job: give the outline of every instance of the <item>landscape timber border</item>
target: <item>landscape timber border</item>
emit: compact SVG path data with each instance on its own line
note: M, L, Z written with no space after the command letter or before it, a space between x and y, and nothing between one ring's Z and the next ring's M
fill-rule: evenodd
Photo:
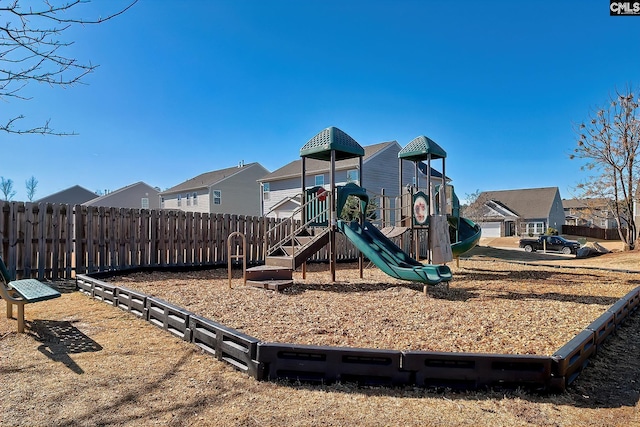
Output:
M152 296L124 287L105 282L99 279L130 273L131 271L112 272L76 276L77 289L88 296L129 312L188 342L192 343L219 360L258 380L276 381L281 380L320 384L347 382L367 386L411 386L440 389L479 390L490 388L516 389L521 388L537 392L559 393L564 391L588 365L591 358L607 340L640 306L640 286L627 293L577 335L550 356L448 352L411 351L321 346L265 342ZM159 269L165 271L177 271L172 269Z

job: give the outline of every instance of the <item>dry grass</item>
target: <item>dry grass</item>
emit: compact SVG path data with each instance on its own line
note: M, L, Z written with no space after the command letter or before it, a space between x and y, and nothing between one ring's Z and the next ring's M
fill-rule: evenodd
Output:
M360 388L347 384L312 386L256 382L143 320L77 293L67 293L60 299L27 306L29 334L15 334L15 320L0 319L0 369L5 385L0 391L0 425L328 425L501 425L505 426L540 425L638 425L640 380L640 316L635 314L596 357L590 367L561 395L540 396L519 392L439 393L410 387L398 389ZM420 286L393 281L374 269L366 269L364 280L359 279L357 272L342 265L337 275L339 282L331 285L324 265L284 294L243 287L238 277L229 291L224 271L171 274L140 274L114 279L119 283L153 294L263 340L386 348L550 354L625 293L640 284L640 275L580 269L570 270L487 261L487 251L481 249L453 268L455 277L449 292L439 287L424 295ZM631 260L615 261L616 254L592 260L598 264L639 266L640 253ZM544 261L576 263L574 259ZM196 287L204 298L194 296Z

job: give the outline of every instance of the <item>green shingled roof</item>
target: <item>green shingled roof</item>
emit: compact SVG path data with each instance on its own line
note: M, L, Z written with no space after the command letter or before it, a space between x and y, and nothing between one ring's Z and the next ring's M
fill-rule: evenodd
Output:
M327 161L331 159L331 151L335 150L335 159L340 160L364 156L364 149L351 137L341 130L335 127L328 127L309 140L300 150L300 156L303 157Z
M427 160L429 153L432 159L446 158L446 152L439 145L429 138L425 136L419 136L414 139L398 153L398 158L413 161Z

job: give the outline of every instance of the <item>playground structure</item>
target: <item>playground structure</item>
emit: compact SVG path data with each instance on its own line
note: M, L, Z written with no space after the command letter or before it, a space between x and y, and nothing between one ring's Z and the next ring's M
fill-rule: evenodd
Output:
M265 242L275 241L266 251L265 265L251 268L246 273L247 283L279 291L293 284L292 272L302 266L303 278L306 273L306 261L318 251L328 245L329 268L332 282L336 281L336 233L342 233L360 252L360 274L362 278L363 256L391 277L433 285L451 280L452 274L446 263L476 245L480 237L480 228L472 222L459 216L459 202L451 186L433 187L431 180L431 159L442 159L442 182L446 184L445 167L446 152L428 137L421 136L410 142L398 155L400 164L399 199L411 201L410 207L395 208L395 220L400 226L395 230L400 234L409 233L414 256L409 255L393 242L388 234L377 229L366 217L370 197L363 184L362 161L364 150L355 140L338 128L329 127L319 133L305 144L300 151L302 162L301 184L302 204L291 216L265 232ZM330 189L308 185L305 163L307 158L330 162L329 173ZM337 186L336 162L357 157L359 161L359 183L348 182ZM408 196L403 198L402 163L407 160L414 162L415 185L409 187ZM418 231L426 231L428 236L427 264L419 263ZM427 161L427 180L426 193L419 190L418 168L423 160ZM340 216L347 204L356 206L355 218L350 221Z
M611 306L608 310L550 356L523 354L449 353L426 351L404 351L366 348L334 347L266 342L191 312L154 296L98 280L118 273L110 272L76 276L78 289L85 294L131 313L184 340L191 342L217 359L258 380L283 380L325 384L341 381L374 386L409 386L447 388L465 390L491 387L508 388L524 388L541 391L562 392L582 372L598 349L640 305L640 286L634 289ZM364 219L369 198L364 188L355 184L334 187L335 174L332 170L331 189L305 188L304 172L302 182L305 203L299 212L301 220L280 223L288 230L270 251L271 263L260 270L268 276L281 277L275 283L287 281L285 272L304 264L309 255L328 244L335 248L335 232L343 233L373 262L386 273L401 279L435 284L445 280L450 271L446 265L423 265L398 248L383 232ZM433 225L433 217L445 216L451 239L450 254L462 253L475 245L480 235L478 226L459 215L459 204L454 192L443 186L426 195L411 190L413 204L424 203L418 211L427 209L434 214L410 219L422 226ZM339 220L337 214L350 197L358 199L358 221ZM335 280L335 251L331 273ZM331 152L332 167L337 156ZM451 208L447 213L447 199ZM420 229L409 226L410 231Z

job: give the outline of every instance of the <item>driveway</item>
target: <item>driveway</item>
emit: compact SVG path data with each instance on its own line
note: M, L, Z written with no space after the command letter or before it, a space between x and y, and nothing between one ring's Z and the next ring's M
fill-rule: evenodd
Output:
M560 253L526 252L518 246L518 238L512 237L480 239L480 244L464 254L461 258L489 259L559 266L599 268L640 273L640 250L632 251L621 251L622 244L618 241L597 242L614 252L592 257L578 258L574 255L564 255Z
M577 259L575 255L565 255L560 253L550 252L545 253L540 251L536 252L527 252L520 248L516 247L504 247L482 246L479 245L464 254L463 257L469 258L476 257L493 258L511 261L565 261L573 259Z

